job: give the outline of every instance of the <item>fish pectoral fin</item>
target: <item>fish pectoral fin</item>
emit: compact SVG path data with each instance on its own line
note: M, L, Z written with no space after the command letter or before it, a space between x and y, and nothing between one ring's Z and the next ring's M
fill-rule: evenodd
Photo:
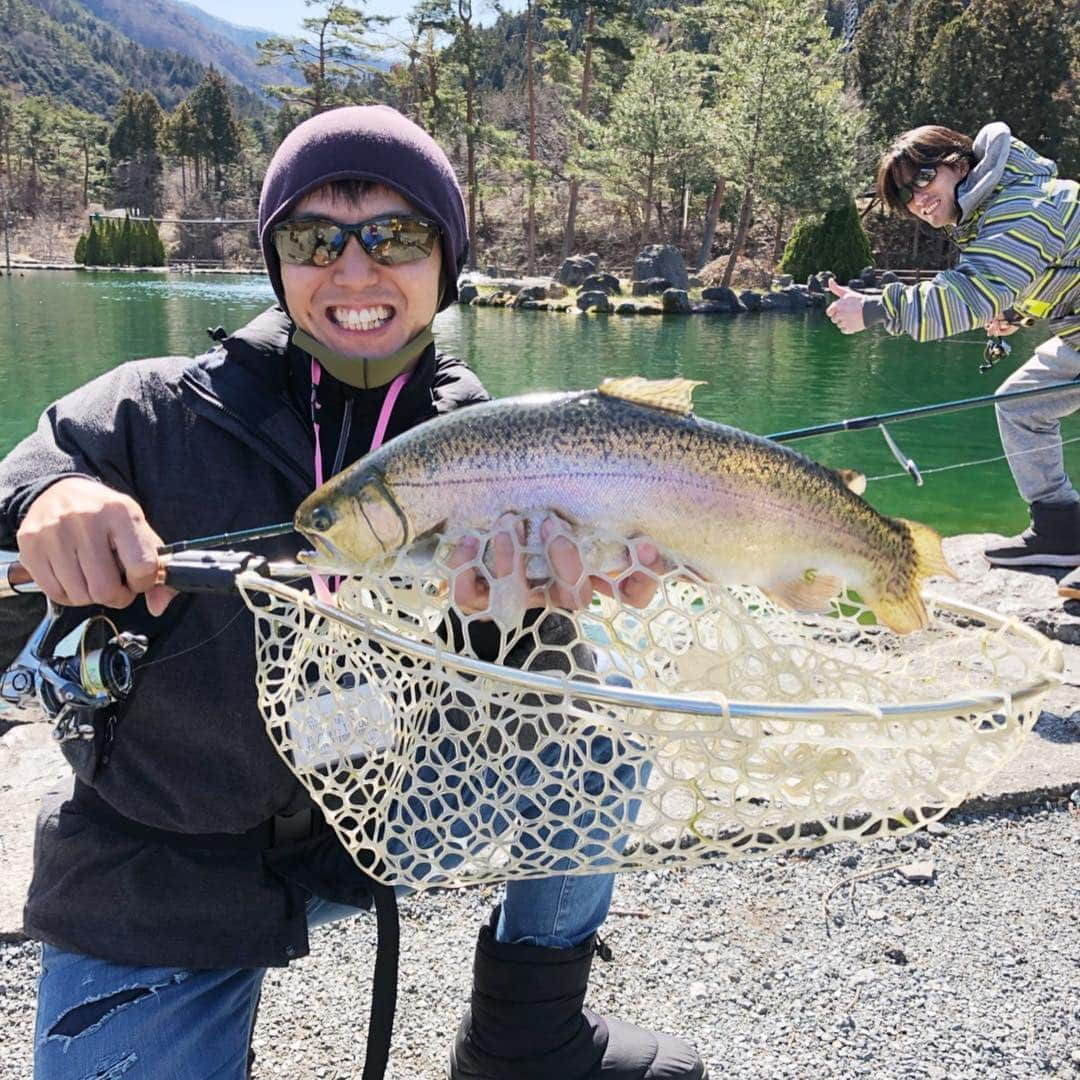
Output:
M688 416L693 412L692 396L695 388L706 383L699 381L676 378L661 380L651 380L638 376L603 380L597 389L600 394L647 407Z
M839 478L844 485L846 487L856 495L862 495L866 492L867 482L865 474L853 469L848 469L844 468L835 470Z
M842 589L844 583L837 577L819 572L809 567L796 578L771 583L762 590L771 599L779 605L790 610L812 612L821 612L827 610L830 602Z
M933 529L921 523L905 519L898 519L909 529L915 549L917 567L915 572L919 578L938 576L945 576L958 581L958 576L948 562L945 556L940 535Z

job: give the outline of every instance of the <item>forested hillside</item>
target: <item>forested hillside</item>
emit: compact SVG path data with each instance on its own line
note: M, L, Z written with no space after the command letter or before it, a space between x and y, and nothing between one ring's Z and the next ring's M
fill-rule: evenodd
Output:
M174 107L199 81L205 68L189 56L170 50L148 50L128 38L72 0L0 0L0 84L26 96L51 96L91 112L107 115L115 107L125 87L152 91L166 108Z
M467 2L419 0L394 41L373 7L313 0L296 35L263 41L266 105L240 96L219 73L169 51L146 49L71 0L0 1L0 171L8 204L22 222L38 222L94 204L138 208L144 215L251 219L266 160L290 126L315 112L346 103L388 102L419 122L447 148L463 183L476 264L547 270L572 251L602 251L607 265L627 266L644 243L671 243L723 283L766 275L778 262L798 221L862 222L878 259L890 265L940 266L949 256L948 239L907 217L886 218L868 197L878 156L896 134L921 123L940 123L974 135L982 125L1000 119L1070 176L1080 175L1080 3L1059 0L862 0L856 26L843 0L697 0L660 6L640 0L526 0L525 10L482 27ZM197 258L258 257L248 231L166 235L173 255ZM85 0L144 36L156 8L126 0Z
M86 9L133 41L153 50L176 51L199 62L204 67L213 66L250 90L258 91L264 83L285 76L280 70L272 74L257 66L257 41L273 36L267 31L236 27L191 5L165 0L79 0Z

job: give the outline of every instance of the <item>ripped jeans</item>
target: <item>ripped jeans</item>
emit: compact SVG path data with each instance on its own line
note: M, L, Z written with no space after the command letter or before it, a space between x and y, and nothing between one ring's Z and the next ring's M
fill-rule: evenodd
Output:
M132 967L65 951L45 944L42 949L35 1040L35 1080L242 1080L247 1074L250 1039L265 968L195 970L166 967ZM507 888L496 932L498 940L566 948L580 943L599 927L608 912L614 876L602 874L512 882ZM359 910L313 897L307 906L309 928L358 914ZM304 1075L303 1064L298 1062L296 1075Z

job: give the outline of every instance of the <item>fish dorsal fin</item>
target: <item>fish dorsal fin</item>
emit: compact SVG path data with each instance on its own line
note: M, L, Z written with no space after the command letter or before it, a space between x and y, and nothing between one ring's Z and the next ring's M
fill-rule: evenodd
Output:
M866 489L867 483L865 474L853 469L837 469L836 472L843 485L857 495L863 495Z
M705 383L699 381L677 378L661 380L651 380L638 376L602 380L597 391L604 396L617 398L640 405L688 416L693 412L692 396L695 388Z

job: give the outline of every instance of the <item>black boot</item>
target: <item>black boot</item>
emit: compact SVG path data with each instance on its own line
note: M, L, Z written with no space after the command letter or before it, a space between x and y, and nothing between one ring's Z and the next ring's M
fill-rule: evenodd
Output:
M704 1064L690 1045L669 1035L647 1031L618 1020L608 1020L582 1007L596 944L595 934L577 948L561 949L498 943L490 927L481 929L475 957L471 1007L465 1013L449 1058L448 1080L707 1080Z
M1080 567L1080 503L1062 504L1051 504L1035 502L1030 505L1031 525L1025 532L1001 545L986 550L983 555L991 565L1006 567L1046 566L1051 567Z

